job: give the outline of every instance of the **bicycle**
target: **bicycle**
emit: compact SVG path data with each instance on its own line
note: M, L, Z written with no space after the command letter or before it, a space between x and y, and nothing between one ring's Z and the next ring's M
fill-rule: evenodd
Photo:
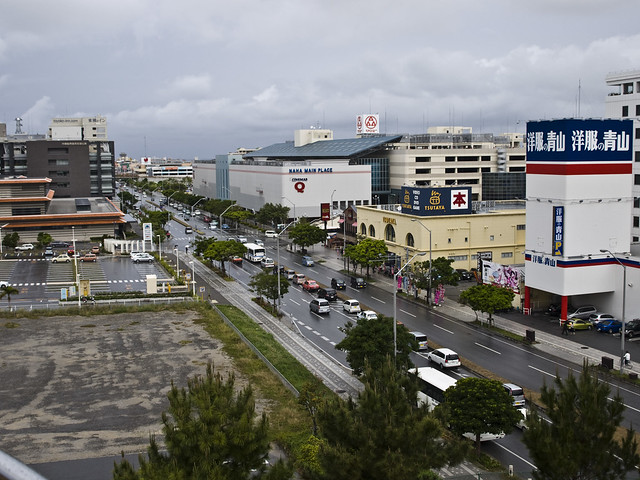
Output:
M96 303L95 299L93 296L85 297L87 296L82 296L81 299L82 304L86 304L90 303L91 305L95 305Z

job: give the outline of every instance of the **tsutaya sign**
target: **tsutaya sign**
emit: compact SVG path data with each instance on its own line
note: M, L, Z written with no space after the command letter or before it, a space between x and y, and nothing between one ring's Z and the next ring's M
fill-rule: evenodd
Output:
M402 188L401 203L402 213L424 216L456 215L465 214L471 214L471 187L410 187L406 186Z

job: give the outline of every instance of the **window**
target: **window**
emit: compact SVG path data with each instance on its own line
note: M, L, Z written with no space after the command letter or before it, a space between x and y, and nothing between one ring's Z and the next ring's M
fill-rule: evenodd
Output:
M640 129L636 128L635 131L635 139L640 139Z
M385 239L386 241L395 242L395 231L392 225L388 224L385 228Z
M375 237L376 233L375 232L375 227L372 225L370 225L369 228L369 236L371 237Z
M518 230L522 231L526 230L526 224L519 224L516 226L516 230Z
M640 104L638 105L636 105L635 114L636 116L640 116Z
M466 261L468 257L467 255L449 255L447 258L447 259L455 261Z
M634 151L634 158L635 162L640 162L640 152L636 151L635 153Z
M629 115L629 107L627 105L623 105L625 106L622 106L622 117L628 117Z
M416 170L416 174L429 174L431 173L431 169L429 168L417 168Z
M502 252L501 254L501 258L511 258L513 257L513 253L511 252Z
M490 235L489 239L490 241L494 241L494 235Z
M636 185L640 185L640 175L636 174L635 176L634 174L634 184Z
M366 226L363 222L360 226L360 234L362 235L366 235L367 232L366 227Z
M455 168L446 168L445 171L445 173L450 174L454 174L456 170Z
M431 158L429 157L416 157L415 161L418 163L429 162L431 161Z
M455 157L453 156L446 156L445 158L445 162L455 162Z
M478 173L479 168L458 168L458 173Z
M633 207L636 208L640 208L640 197L636 197L635 199L634 197Z
M409 247L413 247L415 246L414 242L414 238L412 234L410 233L408 233L406 237L406 245Z
M640 217L636 216L634 216L633 219L633 227L636 228L640 227Z
M634 239L632 240L634 243L638 243L640 241L640 237L636 236L631 237Z

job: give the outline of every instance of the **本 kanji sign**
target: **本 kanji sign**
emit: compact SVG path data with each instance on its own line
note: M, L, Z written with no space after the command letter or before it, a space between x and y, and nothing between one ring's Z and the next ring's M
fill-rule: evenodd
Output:
M406 186L402 188L401 203L402 213L425 216L471 214L471 187L456 187L452 188L440 187L410 187Z

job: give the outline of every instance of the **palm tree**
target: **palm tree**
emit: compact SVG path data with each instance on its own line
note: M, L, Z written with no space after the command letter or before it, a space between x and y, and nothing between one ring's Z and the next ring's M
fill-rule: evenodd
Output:
M0 299L1 299L6 296L9 304L10 306L11 295L18 294L19 290L7 284L4 284L0 286Z

